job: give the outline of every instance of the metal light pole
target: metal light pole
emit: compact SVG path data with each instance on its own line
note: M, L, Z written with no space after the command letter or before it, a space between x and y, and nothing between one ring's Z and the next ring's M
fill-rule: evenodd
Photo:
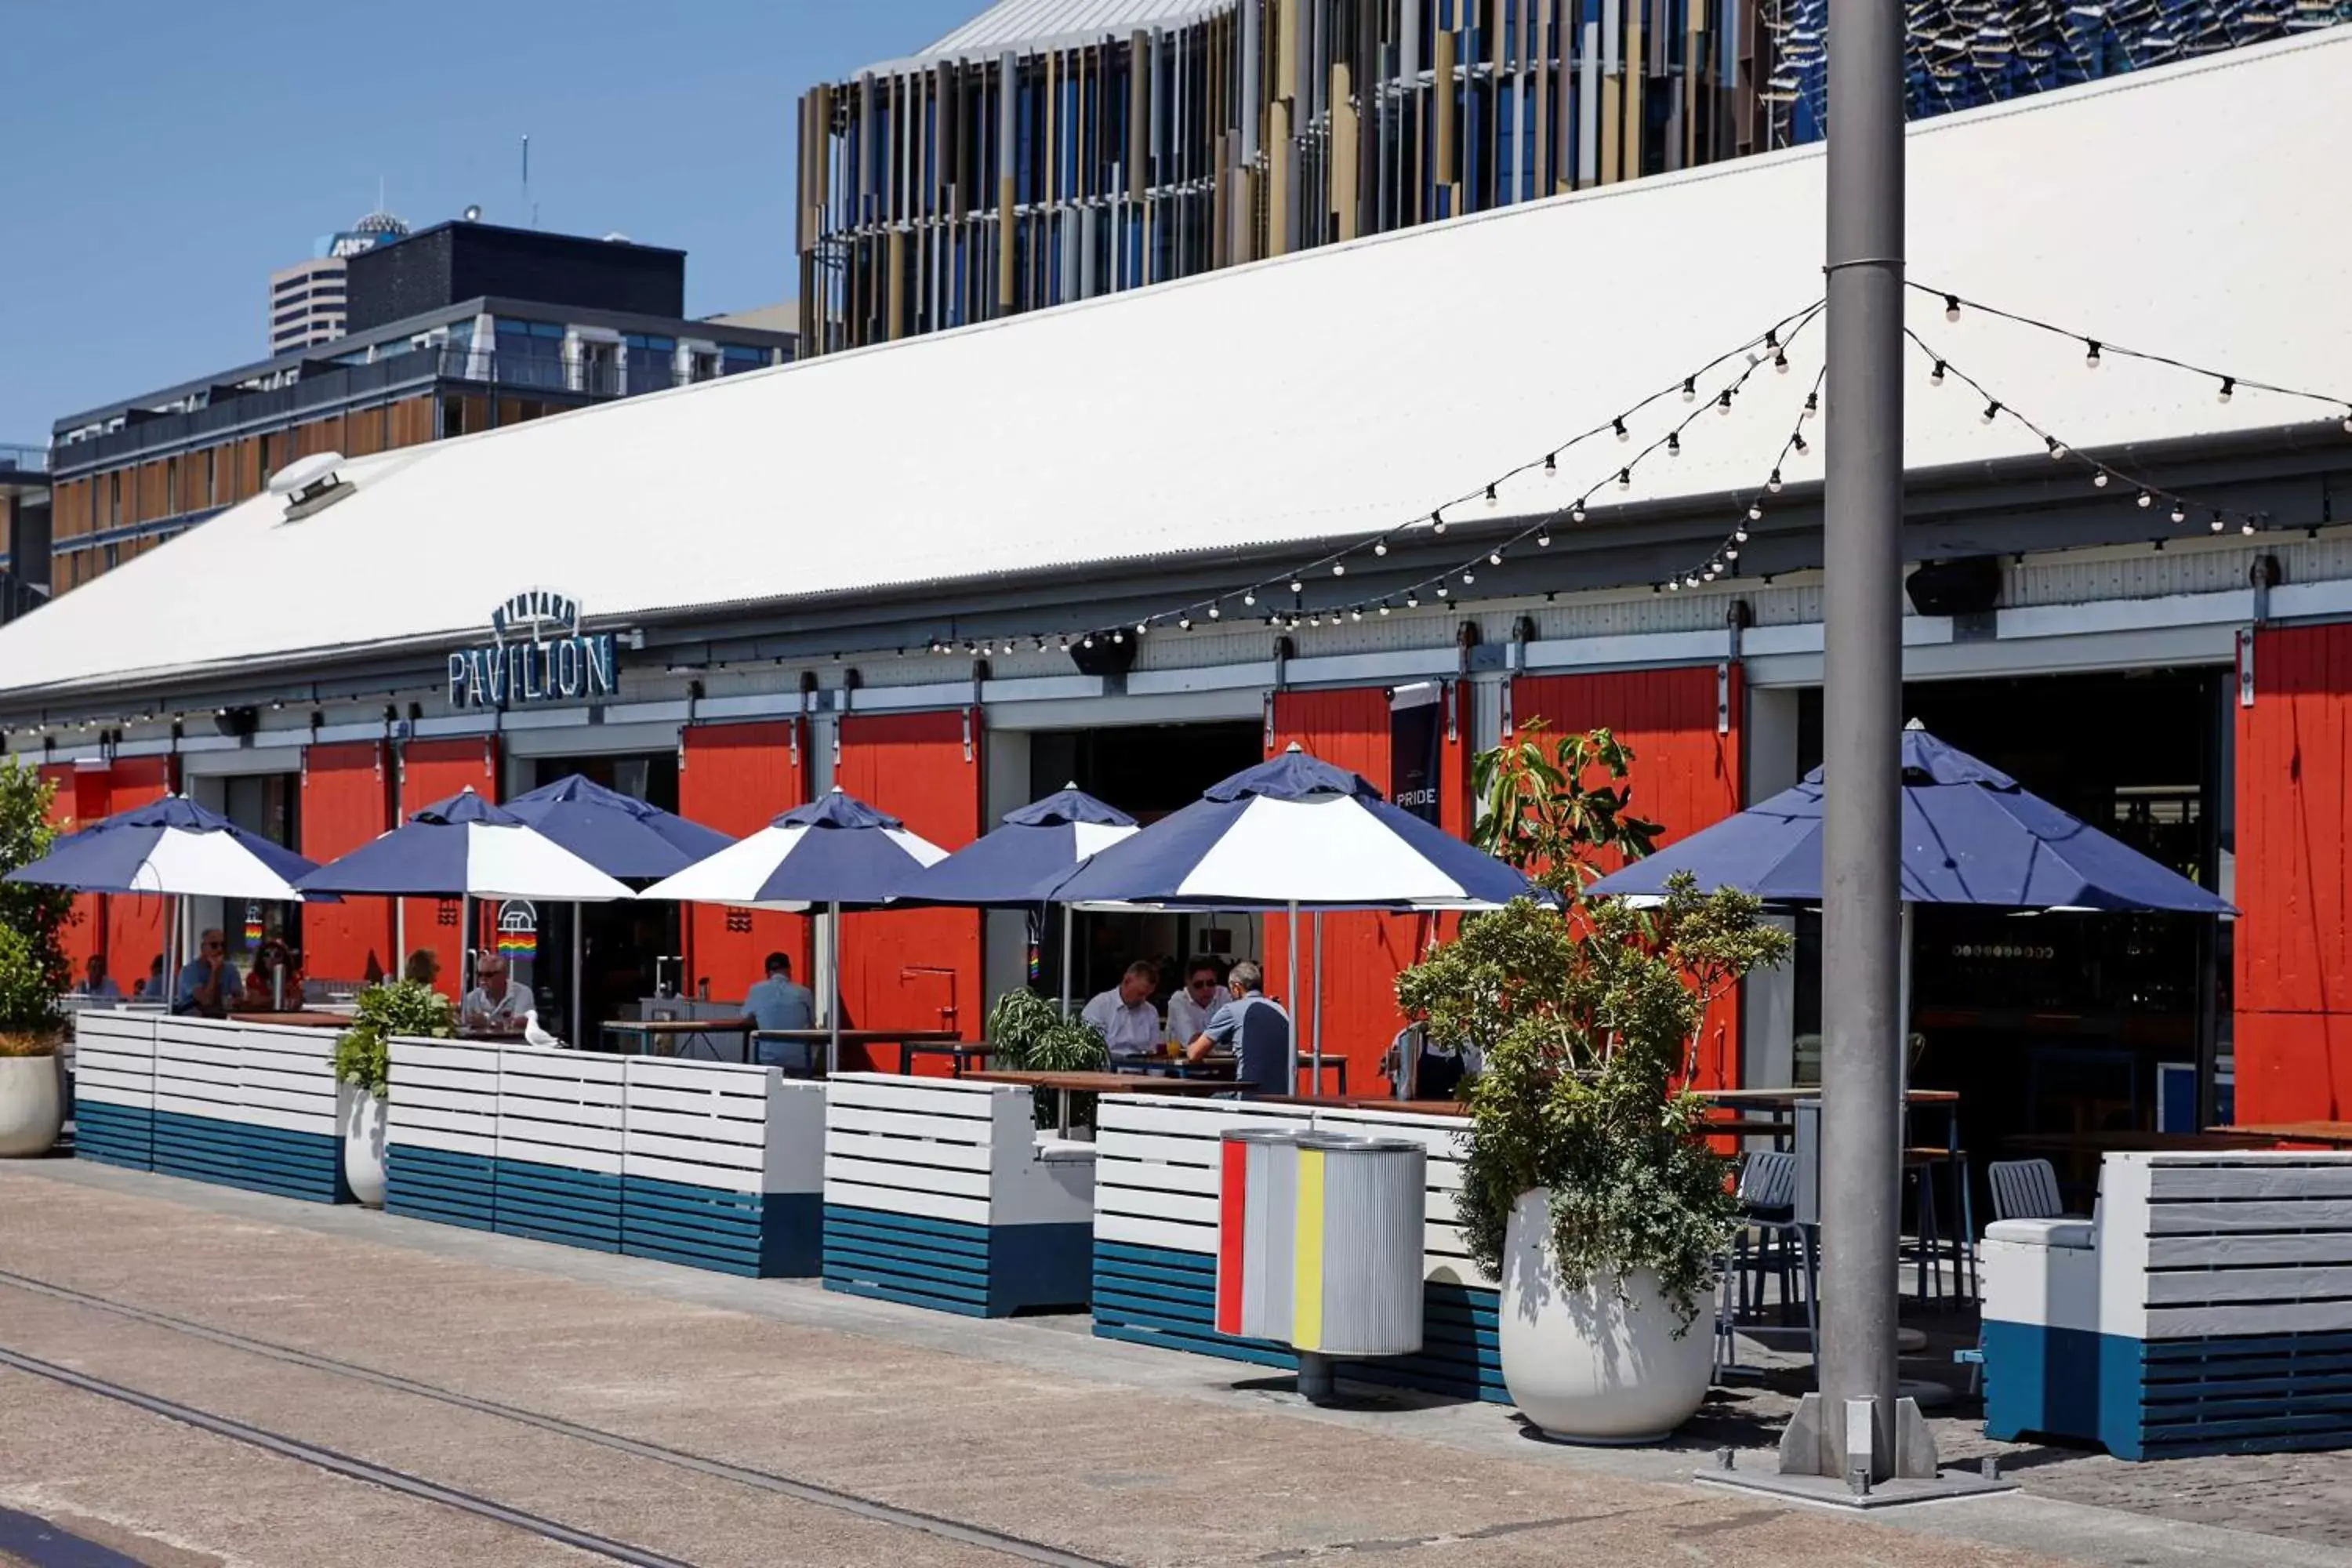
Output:
M1818 1395L1783 1448L1783 1468L1845 1478L1859 1488L1895 1474L1918 1474L1916 1413L1899 1410L1896 1348L1901 1037L1898 1012L1901 523L1904 494L1902 356L1905 219L1904 135L1905 11L1899 0L1828 0L1828 62L1826 405L1833 420L1825 454L1823 1092L1821 1137L1822 1248ZM1924 1474L1936 1474L1929 1444Z

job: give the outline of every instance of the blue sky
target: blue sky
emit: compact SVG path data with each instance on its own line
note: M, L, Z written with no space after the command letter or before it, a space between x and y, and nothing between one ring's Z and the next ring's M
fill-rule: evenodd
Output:
M12 67L0 99L0 442L44 443L56 417L266 356L266 277L373 206L381 176L390 208L420 228L478 202L491 222L520 219L519 142L528 133L540 226L686 248L689 315L768 304L793 293L793 102L815 80L920 47L983 8L988 0L415 0L381 6L340 0L16 0L0 29Z

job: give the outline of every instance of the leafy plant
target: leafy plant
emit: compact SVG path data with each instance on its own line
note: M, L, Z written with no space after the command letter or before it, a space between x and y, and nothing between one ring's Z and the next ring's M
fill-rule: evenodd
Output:
M1094 1026L1077 1017L1061 1018L1056 1008L1052 1021L1031 1040L1025 1059L1028 1071L1092 1072L1108 1070L1111 1060L1106 1038ZM1069 1115L1071 1126L1091 1128L1095 1123L1096 1094L1078 1091L1069 1096ZM1041 1128L1056 1125L1056 1109L1048 1100L1055 1098L1041 1092L1037 1095L1036 1125Z
M63 1025L57 1004L72 981L60 934L76 917L71 890L47 885L0 881L0 1036L35 1037L49 1042ZM0 757L0 876L47 855L58 834L48 819L56 787L13 758ZM31 1052L28 1042L20 1044L18 1055Z
M363 989L356 996L353 1025L338 1037L333 1066L338 1079L388 1100L388 1045L394 1037L439 1038L455 1037L457 1015L451 1001L425 983L403 980L384 982Z
M992 1047L991 1065L1009 1070L1023 1070L1032 1067L1031 1056L1037 1040L1064 1022L1058 1006L1024 987L1003 994L990 1008L983 1024L984 1036Z
M1471 1111L1457 1215L1480 1267L1499 1274L1508 1218L1521 1193L1549 1189L1551 1239L1563 1279L1623 1279L1637 1269L1652 1269L1685 1333L1709 1291L1736 1219L1731 1163L1706 1142L1704 1104L1685 1089L1706 1007L1746 973L1781 962L1790 939L1761 921L1758 900L1729 889L1703 895L1686 875L1674 879L1663 901L1649 910L1582 896L1605 858L1643 855L1659 829L1631 814L1630 752L1604 731L1564 738L1549 752L1533 740L1480 756L1477 766L1491 812L1508 816L1481 841L1562 898L1559 909L1526 900L1464 921L1460 933L1398 979L1400 1005L1436 1039L1463 1042L1482 1051L1485 1068L1467 1091Z
M10 925L0 925L0 1058L52 1055L64 1021L58 1006L58 990L46 972L33 943Z

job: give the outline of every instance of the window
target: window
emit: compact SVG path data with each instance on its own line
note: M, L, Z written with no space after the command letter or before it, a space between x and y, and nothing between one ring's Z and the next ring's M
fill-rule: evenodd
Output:
M204 454L205 465L204 493L205 506L217 505L219 498L216 473L217 448L206 448Z
M624 339L627 375L626 390L633 394L667 387L674 384L676 377L676 340L670 337L642 334L627 334Z
M121 475L119 470L108 474L107 527L110 528L119 525L121 519Z
M165 516L176 515L181 511L180 459L175 456L165 460Z
M103 562L105 570L113 570L120 563L119 544L110 542L103 547Z
M759 348L730 344L724 348L724 373L730 374L764 366L769 362L766 351Z

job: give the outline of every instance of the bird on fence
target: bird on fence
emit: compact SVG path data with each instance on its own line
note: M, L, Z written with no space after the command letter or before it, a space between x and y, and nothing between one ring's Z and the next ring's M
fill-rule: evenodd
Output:
M562 1048L565 1043L541 1027L536 1009L531 1009L525 1012L523 1037L526 1043L533 1047Z

